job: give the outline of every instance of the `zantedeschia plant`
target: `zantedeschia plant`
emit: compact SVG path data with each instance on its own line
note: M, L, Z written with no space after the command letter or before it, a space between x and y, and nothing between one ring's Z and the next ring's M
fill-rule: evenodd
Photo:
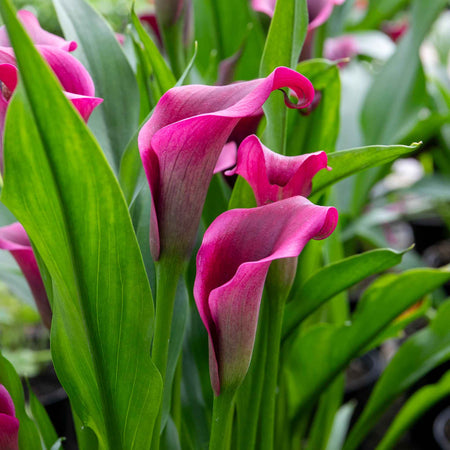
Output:
M357 449L386 409L402 392L411 392L424 374L450 358L450 304L438 289L450 280L449 267L403 269L398 265L411 242L403 231L408 217L445 211L448 144L445 122L448 118L447 85L437 74L445 73L445 51L435 49L442 59L437 67L422 66L418 49L447 1L410 0L409 30L397 44L380 32L393 9L340 0L243 0L239 2L174 0L149 3L144 15L131 10L131 24L115 29L84 0L52 0L56 16L44 25L40 8L16 13L10 0L1 0L0 13L5 26L0 29L0 225L0 248L11 253L0 252L0 322L7 324L0 334L0 450L52 450L66 446L86 450L220 450ZM12 366L22 352L2 338L17 331L7 308L22 296L27 281L44 325L20 325L20 330L35 326L50 348L54 371L68 398L76 436L55 429L35 394L22 392L22 365ZM369 357L419 316L430 324L400 345L360 416L345 387L346 368L356 359ZM392 448L402 433L429 407L450 393L448 375L411 395L382 438L379 448ZM390 163L419 149L421 139L433 141L425 160L440 176L394 192L385 182ZM439 201L408 202L439 191ZM348 289L359 296L357 307L350 308ZM339 71L356 52L362 54ZM4 307L1 295L11 289ZM62 30L61 37L45 30Z
M255 194L257 204L261 205L299 195L306 197L310 195L312 187L312 179L317 172L323 169L330 169L327 165L327 156L325 151L291 157L278 154L265 147L256 136L252 135L243 141L238 150L237 162L235 168L227 172L228 175L239 174L249 183Z
M235 390L245 377L252 353L261 298L265 279L271 262L278 259L297 257L310 239L325 239L331 234L337 223L337 209L313 205L303 197L296 196L291 198L257 208L248 210L240 209L228 211L219 216L206 231L197 258L197 275L194 287L194 295L200 315L208 331L210 344L210 365L211 383L217 396L222 390Z
M74 41L66 41L60 37L47 32L41 28L35 16L30 12L24 10L19 12L18 16L41 54L53 70L66 94L86 122L93 111L103 100L94 96L95 88L91 77L81 63L74 57L68 53L76 49L77 45ZM0 135L3 135L4 122L9 101L17 85L18 78L17 63L4 26L0 30L0 79L2 90L0 97ZM2 147L0 144L0 169L3 169L3 154Z
M283 88L290 88L298 98L297 103L292 103L284 92L287 107L306 108L313 100L314 90L310 82L305 77L290 69L281 67L264 79L244 82L222 87L196 86L196 85L175 88L164 95L159 102L149 121L145 124L139 134L139 147L152 196L150 243L153 258L157 261L163 254L183 260L188 257L193 246L208 185L221 152L230 135L240 119L254 115L261 107L272 91Z

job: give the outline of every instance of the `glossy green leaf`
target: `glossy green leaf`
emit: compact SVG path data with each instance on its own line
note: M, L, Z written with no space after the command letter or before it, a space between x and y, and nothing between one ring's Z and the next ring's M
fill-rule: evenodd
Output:
M51 449L54 444L58 441L58 437L51 421L43 405L39 401L29 385L28 384L29 400L31 412L40 432L44 444L47 449Z
M277 66L296 67L306 34L308 25L308 14L306 0L278 0L268 33L260 66L259 76L268 76ZM274 151L284 154L286 143L286 117L287 113L282 96L272 95L265 103L263 107L267 121L263 137L264 144Z
M396 51L374 80L365 100L361 118L366 144L371 144L375 142L388 143L399 143L415 125L421 115L421 110L428 105L428 96L425 85L425 78L419 56L419 49L434 20L445 6L448 0L435 0L431 2L427 0L414 0L412 10L412 22L407 34L401 40ZM416 137L413 139L422 139L422 137ZM374 6L378 10L378 5Z
M446 397L450 396L450 372L447 372L437 383L423 387L412 395L397 414L393 422L390 426L376 450L387 450L392 448L403 434L429 409L435 404Z
M19 85L9 106L5 134L5 184L1 197L25 228L52 279L53 315L51 335L51 347L56 372L71 401L73 408L84 424L96 433L100 448L147 448L161 396L161 379L149 356L153 314L152 296L126 204L116 179L94 138L62 92L59 84L34 47L17 20L9 1L4 1L0 7L17 59L23 84Z
M340 151L329 155L328 160L328 166L333 169L330 171L321 171L314 177L312 195L331 185L349 176L366 169L391 162L400 157L411 153L418 149L420 145L415 143L410 146L397 145L389 146L370 146L351 149Z
M25 400L21 381L13 366L0 352L0 384L4 385L11 396L15 407L16 416L20 422L19 433L19 444L20 450L42 450L39 433L34 423L27 414L25 408Z
M294 287L290 294L290 300L285 309L283 328L283 334L285 338L310 314L318 308L325 302L337 294L370 276L384 271L400 263L402 258L403 254L389 249L379 249L351 256L325 267L316 273L306 281L303 285L296 289Z
M84 0L54 0L55 9L66 38L74 40L79 44L75 54L85 66L94 80L96 95L104 99L103 103L96 108L92 115L89 123L104 152L114 171L118 174L120 161L124 150L137 127L139 122L139 91L135 77L126 57L121 48L114 33L106 21Z
M320 95L320 101L313 111L306 115L300 114L298 110L288 110L288 129L286 155L295 155L314 152L321 150L331 153L335 150L339 130L340 114L340 79L339 70L335 63L321 59L311 59L298 64L296 70L308 78L312 83L317 95Z
M382 278L382 282L377 283L377 288L372 290L365 300L360 302L360 306L353 316L351 323L340 327L322 324L314 327L303 335L299 335L292 344L290 364L290 387L291 415L309 408L322 392L360 351L392 322L401 313L419 300L422 296L438 287L450 279L450 271L443 269L414 269L398 275L389 275Z
M400 348L378 381L364 410L352 430L344 446L345 450L356 449L364 437L390 405L399 395L410 387L429 371L443 362L450 359L450 330L448 326L450 322L450 302L446 302L441 307L432 323L425 329L418 332L406 341ZM414 409L414 405L407 407ZM419 403L421 402L419 395Z

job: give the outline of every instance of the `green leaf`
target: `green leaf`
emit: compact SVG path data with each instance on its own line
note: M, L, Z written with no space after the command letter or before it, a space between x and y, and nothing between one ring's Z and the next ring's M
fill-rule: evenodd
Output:
M0 384L4 385L11 396L15 407L15 413L20 423L19 432L19 446L21 450L42 450L39 434L35 424L26 413L24 395L21 381L14 368L12 365L0 352Z
M197 65L201 73L209 78L208 82L213 82L217 80L217 71L219 62L233 55L243 47L243 51L236 69L236 79L240 80L257 78L258 74L258 67L264 44L264 35L260 25L251 8L249 1L235 0L194 0L193 5L195 25L195 39L199 45L199 52Z
M365 138L365 143L370 144L374 142L389 143L399 143L407 135L417 122L421 114L421 110L428 105L428 95L426 91L425 78L419 56L419 48L435 19L446 4L448 0L436 0L432 2L425 0L414 0L412 10L412 23L408 32L401 40L396 51L375 78L363 105L361 120ZM374 8L379 9L378 3ZM386 107L388 101L389 107Z
M83 0L54 0L53 2L66 38L74 40L79 44L75 54L85 66L93 78L97 95L105 101L95 109L89 123L115 173L118 173L120 161L125 148L136 129L139 122L139 92L137 82L132 70L112 30L106 21L87 3Z
M352 430L345 444L344 449L349 450L357 448L360 442L389 406L399 395L410 387L429 371L440 364L450 359L450 330L448 326L450 322L450 302L446 302L441 307L432 323L425 329L418 332L406 341L400 348L378 381L364 410ZM407 410L414 407L415 401L412 401L413 406L408 406ZM417 407L420 403L422 394L420 394ZM405 412L407 416L411 413Z
M182 349L183 342L188 316L189 300L186 285L184 279L181 277L178 283L172 320L168 359L165 381L165 386L172 386L176 369ZM169 418L172 396L172 389L168 389L164 391L162 407L162 429Z
M370 297L360 303L360 306L352 318L352 324L339 327L321 324L315 327L303 335L299 335L292 344L290 364L290 406L291 414L296 414L312 406L313 402L346 366L364 347L380 333L401 313L420 299L425 294L435 289L450 279L450 271L443 269L414 269L398 275L389 275L382 278L382 282L377 282L377 289L372 289Z
M397 414L394 420L376 450L385 450L393 448L398 439L431 407L438 402L446 397L450 396L450 372L447 372L437 383L423 387L412 395Z
M259 75L263 77L268 75L278 66L296 67L306 34L308 25L307 0L278 0L268 33L260 66ZM276 152L285 154L286 138L286 110L281 96L271 96L265 103L263 107L267 121L263 137L264 144Z
M366 169L391 162L400 157L411 153L419 148L420 143L415 143L410 146L397 145L389 146L369 146L345 150L333 153L328 156L328 165L333 169L330 171L321 171L314 177L313 184L312 195L335 183L349 176Z
M202 219L206 229L212 223L215 218L226 210L229 203L230 195L230 188L226 182L222 173L217 173L212 179L208 191L202 213Z
M370 276L384 271L400 263L402 258L403 254L389 249L378 249L361 254L351 256L325 267L308 279L303 285L296 289L294 286L290 294L290 298L285 310L283 326L283 335L285 339L306 317L317 309L325 302L337 294L352 286L362 280Z
M331 153L335 150L339 130L340 112L340 79L339 70L335 63L321 59L313 59L299 63L296 70L308 78L312 83L317 95L320 95L320 101L313 111L305 116L300 114L298 110L287 110L288 122L288 129L286 154L292 156L304 153L315 152L321 150Z
M256 200L252 188L244 178L239 175L234 186L228 206L228 209L245 208L249 208L256 207Z
M5 131L5 184L1 197L25 228L50 275L53 287L51 345L54 364L58 377L69 396L73 408L84 424L96 433L100 448L147 448L161 396L161 379L149 356L153 317L152 296L127 207L116 179L94 138L61 90L60 85L34 47L18 21L9 1L0 2L0 8L18 62L23 84L19 85L9 106Z
M35 421L38 427L43 440L44 444L47 449L51 449L54 444L58 441L58 437L55 430L45 409L39 401L29 385L28 383L29 400L31 412Z
M175 85L176 80L161 54L151 38L145 30L133 9L131 13L132 22L142 43L156 82L160 92L160 96ZM157 97L155 101L160 100Z
M410 3L410 0L371 0L369 3L366 14L360 23L356 25L355 29L375 29L379 27L383 21L390 20L399 11Z

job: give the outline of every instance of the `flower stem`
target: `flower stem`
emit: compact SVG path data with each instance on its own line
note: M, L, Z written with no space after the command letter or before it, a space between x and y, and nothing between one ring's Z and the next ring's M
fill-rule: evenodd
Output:
M209 450L229 450L231 441L232 422L234 409L234 402L235 390L230 391L224 391L218 396L214 396L212 424Z
M164 385L163 390L171 389L171 386L166 386L165 379L167 364L173 312L176 291L179 277L183 266L171 260L166 260L162 259L155 264L157 285L156 302L155 328L152 349L152 358L161 375ZM159 450L162 405L161 403L158 416L155 423L152 440L152 449Z
M258 428L259 416L259 412L264 381L264 374L266 359L268 332L269 314L267 301L263 298L261 306L255 345L249 370L237 393L236 403L237 417L237 446L238 450L244 450L256 448L256 443ZM251 415L248 411L252 411Z
M273 264L269 270L266 287L267 295L268 309L269 313L266 317L268 321L267 328L267 351L265 371L264 376L265 380L262 394L260 432L261 450L273 450L274 442L275 413L279 360L284 308L287 297L289 286L280 285L279 270L284 266L281 264L277 266Z

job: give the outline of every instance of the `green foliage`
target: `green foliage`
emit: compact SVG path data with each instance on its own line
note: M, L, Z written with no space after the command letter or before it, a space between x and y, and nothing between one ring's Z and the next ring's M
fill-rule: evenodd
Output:
M92 77L96 88L96 95L105 101L93 112L90 122L90 126L94 133L114 172L118 173L120 161L123 153L138 124L139 116L139 93L136 79L128 62L113 32L108 24L96 11L83 0L54 0L55 8L66 38L74 40L79 44L75 54L88 70Z
M260 65L259 76L266 76L278 66L285 66L294 68L297 64L306 34L308 23L308 17L306 0L278 0L276 5L275 11L267 37ZM282 154L286 154L286 110L283 106L283 98L279 96L272 96L265 102L264 109L267 123L263 138L265 145Z
M5 187L2 193L2 199L25 227L52 279L52 353L57 374L82 422L96 433L100 448L110 445L128 448L145 448L156 415L161 393L161 380L149 356L153 309L151 293L125 201L115 178L97 144L83 122L61 91L60 87L20 26L8 2L2 2L1 8L23 77L23 85L19 86L9 107L5 138ZM84 177L86 167L96 167L89 178ZM43 100L42 91L47 95Z
M367 433L388 407L399 395L410 387L429 371L440 364L450 359L450 332L448 325L450 318L450 303L446 302L439 310L435 318L429 327L417 333L406 341L401 347L392 360L377 383L363 412L352 430L344 447L345 450L355 449ZM415 394L416 398L411 400L410 404L405 405L406 410L402 414L405 418L399 417L398 422L390 433L397 434L401 428L406 425L401 423L406 420L411 420L410 414L417 408L422 409L436 401L449 389L448 382L443 381L441 385L428 389L429 398L423 403L424 392Z
M450 278L450 272L445 270L421 269L407 271L398 275L389 275L385 277L373 287L367 290L360 302L359 307L352 317L351 324L338 327L324 324L315 326L305 333L297 336L291 345L290 350L291 357L289 374L290 400L290 412L294 415L311 407L321 392L346 366L362 350L400 314L427 293L435 289Z

